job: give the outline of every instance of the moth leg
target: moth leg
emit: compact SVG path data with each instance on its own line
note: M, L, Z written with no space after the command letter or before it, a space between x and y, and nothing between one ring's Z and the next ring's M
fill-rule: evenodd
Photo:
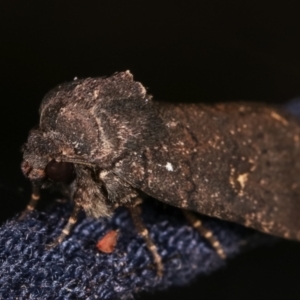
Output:
M182 210L187 220L191 225L193 227L200 233L200 235L207 239L208 241L222 259L226 259L226 255L220 243L216 237L214 236L213 232L205 227L202 222L195 214L191 212L186 210Z
M67 223L62 231L58 237L51 243L46 247L49 249L56 246L62 242L70 233L70 232L74 225L77 221L78 215L81 209L81 206L77 204L76 205L76 201L72 212L70 217L69 218Z
M157 276L162 277L164 269L162 262L161 256L159 254L156 246L150 237L149 232L146 228L142 220L141 215L141 209L140 205L143 201L139 198L138 197L134 205L128 207L134 224L136 229L138 233L144 240L148 249L151 253L157 270Z
M40 187L36 185L32 185L32 192L29 204L27 206L23 212L22 212L18 218L18 220L21 220L25 218L27 214L34 210L37 204L40 199Z

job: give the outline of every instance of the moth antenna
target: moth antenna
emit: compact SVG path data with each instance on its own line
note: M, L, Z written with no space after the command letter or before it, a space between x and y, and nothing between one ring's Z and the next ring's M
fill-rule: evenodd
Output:
M69 218L67 223L59 236L51 243L46 246L47 249L50 249L58 245L69 235L71 230L76 223L78 218L78 215L81 209L81 206L77 205L76 206L76 201L72 212L70 217Z
M156 246L152 240L149 234L149 232L146 228L142 220L141 215L141 209L140 204L142 203L142 199L141 198L137 198L135 203L134 206L129 206L128 208L132 218L135 227L138 233L144 240L148 249L152 255L154 262L156 266L157 274L158 277L162 277L164 269L161 256L159 254Z
M32 192L29 204L27 206L23 212L21 214L18 219L19 220L21 220L25 218L27 214L34 210L37 204L40 199L40 185L34 184L32 184Z
M191 225L193 227L200 233L200 235L207 239L207 240L215 250L220 257L220 258L225 259L226 259L226 255L223 248L222 248L221 244L218 239L214 236L213 232L204 226L202 222L195 214L191 212L186 210L182 210L187 220Z

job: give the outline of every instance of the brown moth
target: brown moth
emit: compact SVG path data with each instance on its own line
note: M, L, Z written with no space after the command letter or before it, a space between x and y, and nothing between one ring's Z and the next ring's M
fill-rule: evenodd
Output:
M300 125L297 120L276 108L256 103L231 103L210 105L196 104L172 104L154 100L140 83L133 80L133 76L127 71L105 78L89 78L60 85L47 94L41 103L39 128L31 130L27 143L23 147L24 156L22 171L32 181L33 193L28 209L32 211L39 196L39 187L49 182L58 183L68 190L69 196L75 202L74 211L58 242L68 234L79 210L83 208L88 216L96 218L111 216L115 206L126 206L130 208L140 234L147 238L147 233L138 220L136 206L137 199L146 194L173 206L245 225L263 232L289 239L300 240ZM153 243L147 239L147 246L154 248ZM158 255L154 260L160 264Z

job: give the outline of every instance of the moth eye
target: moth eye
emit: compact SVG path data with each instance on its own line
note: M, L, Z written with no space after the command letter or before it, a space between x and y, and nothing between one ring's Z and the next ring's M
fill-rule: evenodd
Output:
M47 178L55 182L59 182L70 183L75 177L74 163L64 162L56 162L55 160L51 160L46 166L45 171Z

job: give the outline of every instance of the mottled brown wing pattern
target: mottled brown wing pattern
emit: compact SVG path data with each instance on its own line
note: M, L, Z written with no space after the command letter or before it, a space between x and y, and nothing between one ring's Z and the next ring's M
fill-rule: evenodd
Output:
M116 165L116 173L134 186L138 186L142 191L166 203L179 207L226 220L232 221L275 235L292 239L300 239L300 163L298 159L300 155L300 127L297 120L273 108L255 103L233 103L210 106L192 104L180 105L157 103L160 116L168 131L168 136L153 148L146 147L132 163L132 158L125 159Z

